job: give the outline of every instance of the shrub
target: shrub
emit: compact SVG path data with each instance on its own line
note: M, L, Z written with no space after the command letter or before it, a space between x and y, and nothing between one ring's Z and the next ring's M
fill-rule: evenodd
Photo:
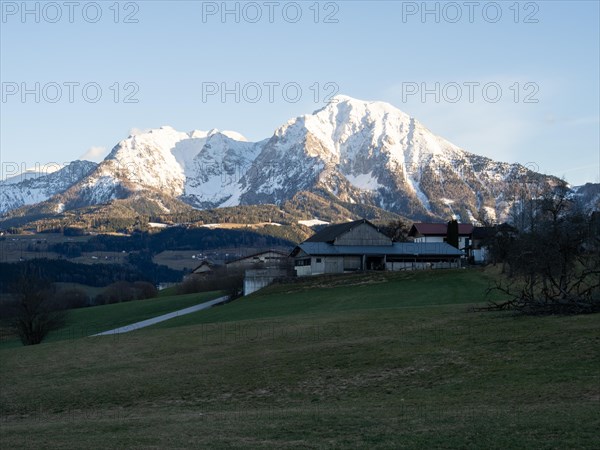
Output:
M24 272L13 282L12 293L15 299L15 312L12 316L12 324L15 331L24 345L33 345L41 343L49 332L62 326L65 320L64 312L52 300L55 294L54 287L51 283L32 272Z
M152 298L157 296L158 292L155 286L148 282L142 281L132 282L122 281L118 281L106 287L104 291L96 297L95 304L109 304Z
M207 275L192 275L185 279L184 282L177 286L177 294L186 294L213 291L225 291L229 296L233 298L239 295L243 288L244 272L241 270L228 270L224 268L220 268Z
M54 304L62 309L69 309L80 308L89 306L90 302L90 298L88 294L81 288L74 287L60 290L55 294L53 301Z

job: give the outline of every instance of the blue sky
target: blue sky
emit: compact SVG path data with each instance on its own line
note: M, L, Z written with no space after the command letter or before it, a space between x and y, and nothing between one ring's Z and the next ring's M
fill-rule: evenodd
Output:
M227 2L227 8L240 11L222 17L222 2L171 1L112 2L77 2L72 11L64 2L26 2L29 13L23 16L22 2L2 2L0 68L2 85L0 143L3 176L16 167L68 161L84 156L96 160L133 131L169 125L181 131L217 129L236 130L251 140L265 139L290 118L319 109L333 91L361 99L387 101L421 121L428 128L466 150L503 161L524 163L543 172L564 177L571 183L600 182L599 1L488 2L388 2ZM235 89L239 82L239 103L234 96L206 95L209 87ZM269 102L269 83L273 83L273 101ZM256 84L263 90L257 101ZM23 98L23 88L33 91Z

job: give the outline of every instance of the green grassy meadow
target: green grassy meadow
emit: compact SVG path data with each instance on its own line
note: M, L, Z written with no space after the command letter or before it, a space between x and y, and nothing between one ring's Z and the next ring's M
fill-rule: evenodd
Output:
M219 292L206 292L208 293L191 294L176 296L159 297L151 299L141 300L69 310L66 317L66 323L63 327L50 333L41 345L46 345L53 342L83 338L94 334L134 323L198 304L218 297L223 294ZM3 339L0 344L0 348L22 347L21 341L15 336Z
M496 448L598 448L600 423L600 323L598 315L559 317L519 317L506 313L472 312L470 307L482 303L492 275L479 270L446 271L314 279L304 283L274 286L245 298L124 335L51 341L34 347L0 347L0 382L1 443L4 448L408 448Z

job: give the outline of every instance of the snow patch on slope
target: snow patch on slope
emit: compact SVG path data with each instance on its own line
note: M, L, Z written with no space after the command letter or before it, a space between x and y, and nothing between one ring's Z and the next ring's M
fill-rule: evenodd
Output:
M378 180L374 177L372 172L369 173L356 175L349 174L345 176L349 182L354 186L362 190L369 191L376 191L384 186L379 184Z
M311 227L319 225L329 225L330 222L323 221L315 218L316 219L306 220L302 220L298 221L299 224Z

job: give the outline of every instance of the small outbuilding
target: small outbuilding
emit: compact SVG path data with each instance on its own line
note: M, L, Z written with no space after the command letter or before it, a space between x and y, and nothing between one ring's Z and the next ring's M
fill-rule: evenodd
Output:
M284 266L286 262L289 258L289 254L278 250L270 249L233 260L226 263L227 270L238 269L249 269L269 267L277 267Z
M203 260L195 269L194 268L190 274L191 275L206 275L210 273L214 270L214 265L210 262L207 260Z

